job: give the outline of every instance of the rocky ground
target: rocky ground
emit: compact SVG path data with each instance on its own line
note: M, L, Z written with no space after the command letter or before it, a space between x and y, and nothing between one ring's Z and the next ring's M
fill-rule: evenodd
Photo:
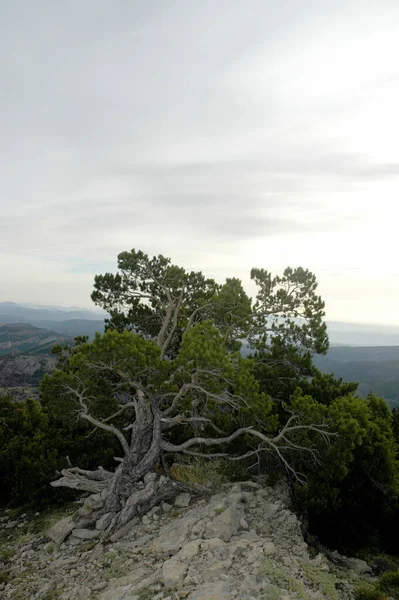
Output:
M210 498L194 500L187 494L180 495L173 506L163 503L132 525L123 537L114 536L113 541L104 546L97 543L101 530L71 530L68 514L45 532L38 533L39 526L47 525L40 514L32 518L25 515L13 520L9 513L2 517L2 540L0 556L4 563L0 575L0 598L4 600L182 600L352 600L354 585L364 580L372 581L367 564L357 559L346 559L333 552L328 560L324 554L314 554L304 541L299 521L290 509L287 491L281 483L273 489L251 482L224 485Z
M50 373L54 368L58 359L54 355L31 354L33 355L0 356L0 397L9 395L14 399L18 401L30 398L39 399L38 386L45 373Z

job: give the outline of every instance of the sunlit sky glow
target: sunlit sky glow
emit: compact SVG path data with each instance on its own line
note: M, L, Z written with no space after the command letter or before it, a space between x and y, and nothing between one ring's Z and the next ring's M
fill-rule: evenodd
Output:
M3 0L0 4L0 300L91 307L90 296L94 274L116 269L116 256L120 251L138 247L151 254L162 253L188 269L199 269L220 281L229 276L241 277L249 293L255 292L249 281L249 269L256 265L277 273L287 265L307 267L316 273L329 320L399 324L399 257L397 247L399 220L399 9L398 1L312 0L273 2L269 0L139 0L94 0L55 2L48 0Z

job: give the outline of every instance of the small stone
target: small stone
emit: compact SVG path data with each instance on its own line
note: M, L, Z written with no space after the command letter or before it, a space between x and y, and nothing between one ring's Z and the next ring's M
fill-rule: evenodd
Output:
M48 593L51 589L52 585L50 582L46 582L40 589L39 593L40 595L40 597L42 597Z
M166 512L170 512L172 510L173 506L170 504L166 502L163 502L161 506L163 511Z
M366 561L356 558L349 558L347 560L350 566L350 569L353 570L358 573L363 574L369 572L371 572L371 568Z
M224 548L227 546L226 542L218 538L211 538L213 539L208 539L201 542L201 550L206 551L217 549Z
M239 518L237 509L233 506L231 506L215 517L212 521L208 521L205 528L204 537L209 539L212 538L219 538L228 543L231 537L237 533L239 526Z
M102 533L98 530L78 529L74 529L72 532L72 536L76 538L86 540L90 540L98 538L101 534Z
M80 561L79 557L73 556L69 557L62 557L54 561L51 565L52 568L62 568L75 564Z
M201 546L202 540L198 539L197 540L193 540L181 548L177 555L181 560L189 560L195 557L198 553Z
M225 559L227 560L220 561L216 563L210 567L206 570L202 577L204 581L208 581L215 578L219 580L228 572L232 565L232 559Z
M244 532L235 537L234 539L246 540L246 541L254 543L259 541L260 539L259 535L252 528L252 530Z
M163 582L165 587L171 589L175 588L180 586L183 581L185 574L187 570L187 565L173 557L165 562L162 568Z
M268 520L272 519L279 509L279 505L278 504L270 503L264 503L266 504L262 504L261 511L262 509L262 518L266 520Z
M204 528L204 524L200 521L194 525L191 530L192 534L198 538L201 538L203 533Z
M47 536L54 542L59 545L65 540L74 528L74 521L72 515L59 521L53 525L47 533Z
M145 484L147 484L156 480L157 478L157 474L152 472L150 472L146 474L143 479Z
M175 500L175 506L180 508L184 508L189 506L191 499L191 495L188 493L182 493L177 496Z
M110 524L113 518L112 514L111 513L107 513L100 517L96 523L96 528L97 530L104 531Z
M158 506L154 506L147 514L150 516L152 516L160 511L162 509Z
M113 534L111 535L110 540L111 542L115 542L127 535L135 525L139 523L139 518L137 517L132 517L134 518L129 521L117 531Z
M258 491L262 489L262 486L259 484L255 482L249 481L243 481L245 482L240 482L240 486L243 491Z
M233 596L230 592L229 587L230 587L227 581L221 581L219 582L207 583L202 586L193 592L188 596L188 600L232 600Z
M251 549L251 551L247 553L246 558L247 562L251 564L258 564L260 565L263 561L263 556L264 556L263 552L261 548L255 548L257 547Z
M272 555L276 553L276 549L274 543L272 542L265 542L263 545L263 549L264 555L268 556Z

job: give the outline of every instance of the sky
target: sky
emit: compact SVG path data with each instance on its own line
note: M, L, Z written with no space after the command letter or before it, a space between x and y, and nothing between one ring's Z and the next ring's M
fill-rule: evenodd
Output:
M287 266L308 268L316 274L329 320L399 325L399 259L397 246L399 217L399 7L397 0L300 0L167 0L67 0L0 0L0 300L92 308L90 297L95 274L116 270L117 253L133 248L170 257L174 263L203 272L221 282L227 277L240 277L249 294L255 294L248 275L252 267L262 267L277 274Z

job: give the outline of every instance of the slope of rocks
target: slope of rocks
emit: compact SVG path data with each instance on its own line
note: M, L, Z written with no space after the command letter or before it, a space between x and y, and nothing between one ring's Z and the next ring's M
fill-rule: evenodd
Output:
M0 585L0 597L5 600L92 600L259 600L349 600L353 598L353 585L360 579L369 579L367 563L353 559L341 560L340 568L321 554L314 556L304 541L298 519L290 509L287 491L281 483L274 489L250 482L225 485L209 499L192 500L188 494L179 495L174 506L166 504L154 508L139 521L134 522L124 536L104 546L97 543L101 530L72 530L68 516L57 523L42 537L26 535L23 520L13 522L5 517L2 525L9 538L3 542L0 555L7 556L8 581Z

